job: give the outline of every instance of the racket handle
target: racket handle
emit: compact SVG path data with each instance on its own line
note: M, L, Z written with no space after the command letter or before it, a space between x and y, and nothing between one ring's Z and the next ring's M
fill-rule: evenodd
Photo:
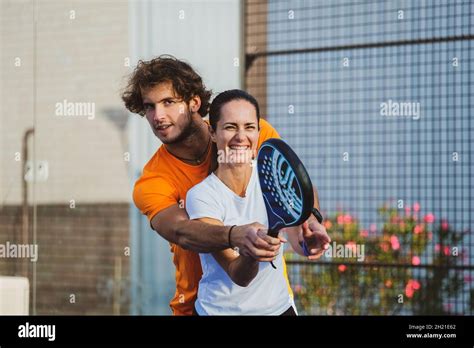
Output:
M276 228L272 229L270 228L267 233L268 235L272 237L277 238L280 230L282 228Z
M319 209L317 209L313 207L312 210L312 214L315 216L319 223L322 223L323 219L322 215L321 214L318 210Z
M270 229L268 230L267 234L272 237L277 238L280 230L281 228L276 227L278 228ZM276 267L273 262L274 261L270 261L271 265L275 270L276 268Z

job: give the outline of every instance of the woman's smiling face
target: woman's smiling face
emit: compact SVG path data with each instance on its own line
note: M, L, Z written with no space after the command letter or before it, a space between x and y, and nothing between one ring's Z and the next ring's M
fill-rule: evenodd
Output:
M255 157L256 153L259 136L259 131L257 115L255 107L248 101L241 99L226 102L221 108L221 115L217 123L215 131L211 131L212 140L216 143L218 152L218 164L236 165L248 163Z

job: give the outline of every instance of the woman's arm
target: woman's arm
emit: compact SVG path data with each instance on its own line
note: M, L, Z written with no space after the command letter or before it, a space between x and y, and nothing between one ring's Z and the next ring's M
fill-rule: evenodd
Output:
M235 283L240 286L245 287L249 285L251 281L255 278L258 272L259 262L251 257L245 256L229 248L221 251L213 252L212 255L215 259L226 272L232 280ZM222 222L218 220L209 218L201 218L195 220L210 224L223 226Z

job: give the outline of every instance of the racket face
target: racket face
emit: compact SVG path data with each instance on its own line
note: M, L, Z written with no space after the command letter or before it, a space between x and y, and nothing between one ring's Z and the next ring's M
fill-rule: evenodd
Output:
M289 146L283 141L279 139L269 139L262 144L257 157L257 164L260 183L267 211L269 226L271 230L299 225L305 221L309 216L314 203L313 188L308 174L301 161Z

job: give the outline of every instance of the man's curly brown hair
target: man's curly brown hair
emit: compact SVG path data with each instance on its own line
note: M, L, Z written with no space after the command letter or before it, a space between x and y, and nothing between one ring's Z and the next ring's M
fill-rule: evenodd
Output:
M171 82L176 95L187 103L195 96L199 96L201 100L201 105L198 112L203 118L207 115L210 103L209 102L212 92L205 87L200 76L189 64L170 55L162 55L149 61L144 61L140 60L130 77L128 83L122 95L122 99L125 103L125 107L130 111L144 116L145 114L141 91L165 82Z

